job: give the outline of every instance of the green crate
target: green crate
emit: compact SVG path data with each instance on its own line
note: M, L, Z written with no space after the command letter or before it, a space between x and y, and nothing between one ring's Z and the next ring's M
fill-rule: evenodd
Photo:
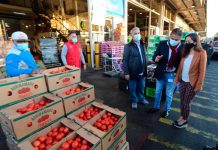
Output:
M148 97L155 98L155 88L151 87L146 87L145 96Z
M156 51L157 47L156 46L150 47L152 46L148 46L147 49L149 51Z
M148 59L148 60L152 60L153 54L149 53L146 54L146 55Z
M160 41L165 41L170 39L170 37L168 36L160 36Z
M183 32L182 35L181 40L185 40L185 37L190 33L188 32Z

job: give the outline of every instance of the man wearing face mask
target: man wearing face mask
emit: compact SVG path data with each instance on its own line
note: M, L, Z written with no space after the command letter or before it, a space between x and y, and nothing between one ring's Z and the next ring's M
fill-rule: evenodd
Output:
M154 75L156 79L156 89L154 106L149 112L153 113L159 111L160 107L160 101L162 96L162 92L164 85L166 88L166 93L165 110L163 114L162 113L162 117L166 117L168 116L171 109L171 105L173 97L173 93L175 88L174 80L176 72L180 62L183 45L180 41L182 33L181 29L176 28L174 29L173 29L170 35L170 40L161 42L160 43L157 49L154 54L153 59L154 63L155 61L157 65Z
M138 27L134 27L130 32L132 37L132 41L129 43L125 45L124 50L123 63L124 61L124 71L125 79L129 81L129 86L130 96L132 104L132 108L137 110L138 102L144 103L142 104L146 104L150 103L145 99L144 93L145 83L145 78L147 75L147 67L146 63L145 50L143 42L140 41L141 39L140 31Z
M63 46L61 56L62 61L64 65L68 65L78 67L76 68L81 68L81 62L83 65L83 69L86 70L86 63L82 52L82 48L79 42L78 43L78 39L76 33L72 32L74 33L70 33L69 36L68 42Z
M33 57L31 53L29 52L28 47L28 41L29 41L27 36L24 32L18 31L17 31L12 34L12 39L13 43L12 47L6 56L6 72L9 77L13 77L18 76L23 74L27 74L40 73L41 71L37 69L37 66Z

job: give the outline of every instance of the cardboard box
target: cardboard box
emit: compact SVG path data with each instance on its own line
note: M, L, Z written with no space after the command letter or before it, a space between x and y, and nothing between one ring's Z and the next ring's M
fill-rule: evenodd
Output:
M36 132L60 119L64 116L64 111L63 104L61 98L58 97L53 94L44 94L46 95L36 97L36 98L28 100L18 104L16 104L7 108L1 110L0 112L0 116L2 123L7 129L10 134L19 142L25 139ZM40 109L22 114L16 112L17 109L20 108L24 107L31 103L39 102L39 101L43 99L49 99L54 101L41 108Z
M71 129L72 131L73 132L69 134L65 137L71 136L70 135L80 128L81 127L77 124L66 118L63 118L63 119L42 130L29 137L29 138L22 142L18 143L15 143L12 139L11 141L13 142L9 142L14 144L12 145L16 145L17 149L20 150L34 150L36 149L32 146L32 142L36 140L39 137L43 135L45 135L49 132L54 128L59 127L63 125ZM55 145L49 149L53 150L52 149L57 145ZM64 139L63 139L56 144L61 143L61 141L64 141Z
M76 110L93 101L94 99L95 101L94 86L87 83L86 83L80 82L82 83L72 85L67 87L60 90L59 90L52 92L63 99L63 101L66 115L68 115L75 111ZM84 90L79 93L78 93L67 95L65 93L72 88L76 88L78 87L82 87L86 89Z
M99 117L98 115L94 116L94 117L87 121L82 120L75 116L77 115L84 111L86 109L92 106L102 109L102 110L99 114L102 112L104 112L102 111L108 107L108 106L105 105L100 103L94 102L91 103L86 105L78 110L77 110L71 114L70 114L66 117L74 121L80 125L82 126L85 125L85 124L93 119L96 119L94 118Z
M70 66L65 66L56 68L49 69L44 71L43 74L45 74L47 84L49 92L53 92L54 91L65 87L69 85L71 85L77 83L81 81L81 70L78 68ZM64 69L68 70L66 71L68 72L62 72L54 74L51 74L51 72L60 71Z
M90 150L101 150L101 140L95 135L88 131L83 128L78 129L76 132L75 132L70 135L66 138L54 146L51 150L58 150L62 144L66 141L70 139L75 139L78 135L89 142L90 143L92 144L92 148L91 146Z
M101 140L102 146L102 150L106 150L117 140L119 136L126 128L126 113L110 107L109 107L105 109L104 112L97 116L99 116L84 125L83 127L89 131L90 131L94 134L98 136ZM102 117L106 112L109 112L118 117L119 117L119 119L116 125L111 129L107 132L104 132L94 127L93 126L97 119Z
M126 142L126 130L124 130L118 138L111 146L109 149L112 150L121 150Z
M0 81L0 96L1 94L0 103L0 109L3 108L13 105L22 101L26 100L35 96L41 95L47 93L47 89L45 80L44 75L30 75L32 76L26 75L21 75L23 76L10 78L2 79Z

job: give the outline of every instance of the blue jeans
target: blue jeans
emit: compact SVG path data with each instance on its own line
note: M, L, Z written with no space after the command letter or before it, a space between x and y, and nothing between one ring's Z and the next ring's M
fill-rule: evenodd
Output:
M145 99L144 93L145 85L145 78L140 78L142 79L130 80L129 81L129 86L130 96L132 103L137 103L139 101L144 101Z
M173 93L175 88L174 78L175 78L173 73L165 73L165 74L162 80L156 80L156 89L155 98L154 107L155 109L159 109L160 107L160 102L162 95L162 91L165 84L166 87L166 94L165 109L166 111L170 111L171 109L171 105L173 97Z

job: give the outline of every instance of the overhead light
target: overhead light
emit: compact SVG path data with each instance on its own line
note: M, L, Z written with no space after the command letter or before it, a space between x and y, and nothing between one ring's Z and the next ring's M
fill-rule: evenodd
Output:
M18 12L12 12L15 14L22 15L26 15L26 13Z
M190 6L193 8L196 6L194 5Z
M138 13L141 14L143 13Z
M131 11L133 9L130 8L129 10Z

